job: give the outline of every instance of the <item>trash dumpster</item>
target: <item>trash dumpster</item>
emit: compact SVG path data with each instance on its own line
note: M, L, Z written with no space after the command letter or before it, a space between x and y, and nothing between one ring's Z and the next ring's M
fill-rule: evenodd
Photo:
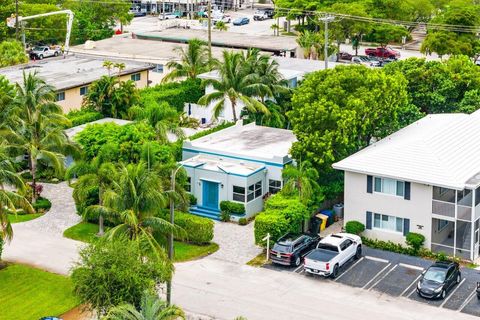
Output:
M328 226L334 223L334 215L335 213L331 210L323 210L319 213L325 215L328 217L327 225L325 226Z

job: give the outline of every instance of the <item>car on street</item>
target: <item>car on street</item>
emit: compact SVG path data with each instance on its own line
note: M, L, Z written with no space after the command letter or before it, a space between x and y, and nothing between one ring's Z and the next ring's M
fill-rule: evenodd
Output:
M256 21L261 21L273 18L274 14L274 10L272 9L260 9L256 10L253 16L253 19Z
M128 12L133 15L135 17L141 17L146 16L146 12L145 11L131 10Z
M270 258L273 263L282 265L291 266L298 266L301 264L303 256L310 251L315 248L319 240L319 237L315 235L299 234L292 234L290 233L283 236L275 243L273 247L270 251Z
M165 20L176 19L180 17L177 14L173 13L165 13L165 15L162 13L160 13L158 17L159 20Z
M213 15L212 21L214 25L218 22L230 23L231 21L231 17L230 15L226 15L222 13L219 14L214 16Z
M339 58L340 60L344 60L351 61L353 57L353 55L347 52L345 52L341 51L339 54Z
M373 57L361 56L354 56L351 58L351 62L357 64L361 64L366 66L375 67L379 67L380 65L380 61Z
M249 24L250 21L249 18L245 17L241 17L239 18L238 18L234 20L233 21L233 25L236 26L244 25Z
M369 48L365 49L365 54L368 56L372 57L385 58L396 59L400 58L400 52L395 50L390 47L380 47L376 48Z
M429 299L444 299L449 291L456 285L458 285L461 281L461 274L458 262L446 261L437 261L423 272L417 284L417 292L419 296Z
M320 240L316 248L307 255L304 260L304 269L307 274L321 275L325 277L337 278L340 268L346 263L352 259L359 259L362 254L362 242L360 237L356 235L347 233L339 233L330 235Z
M475 62L476 65L479 66L480 66L480 58L478 58Z
M30 58L33 59L37 59L41 60L48 57L54 57L58 56L62 53L61 52L60 48L52 48L48 46L34 46L29 53Z

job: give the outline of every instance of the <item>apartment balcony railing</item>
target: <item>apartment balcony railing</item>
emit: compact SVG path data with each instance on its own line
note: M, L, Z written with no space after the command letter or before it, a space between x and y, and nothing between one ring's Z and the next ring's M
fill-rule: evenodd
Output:
M436 200L432 200L432 213L435 214L448 217L454 218L455 216L455 204L453 203Z
M472 209L473 208L465 206L459 205L457 205L457 219L468 221L472 221L471 215Z

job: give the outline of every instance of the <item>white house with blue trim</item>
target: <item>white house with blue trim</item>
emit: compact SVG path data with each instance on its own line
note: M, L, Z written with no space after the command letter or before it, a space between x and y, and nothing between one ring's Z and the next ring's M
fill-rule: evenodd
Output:
M235 125L192 141L185 141L183 145L182 164L187 171L189 184L189 190L197 199L197 205L191 208L191 213L219 220L220 212L219 203L226 200L245 204L246 211L244 215L231 217L235 220L241 217L249 218L263 209L264 196L269 193L275 193L282 189L282 171L284 166L292 162L289 152L292 144L296 139L293 133L289 130L259 126L253 123L245 125L240 121Z

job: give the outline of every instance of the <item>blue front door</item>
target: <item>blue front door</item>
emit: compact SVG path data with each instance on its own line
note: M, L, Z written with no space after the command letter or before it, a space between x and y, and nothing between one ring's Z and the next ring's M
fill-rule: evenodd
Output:
M214 182L207 181L203 181L202 196L202 203L203 207L209 208L211 209L218 210L218 202L219 192L218 183Z

